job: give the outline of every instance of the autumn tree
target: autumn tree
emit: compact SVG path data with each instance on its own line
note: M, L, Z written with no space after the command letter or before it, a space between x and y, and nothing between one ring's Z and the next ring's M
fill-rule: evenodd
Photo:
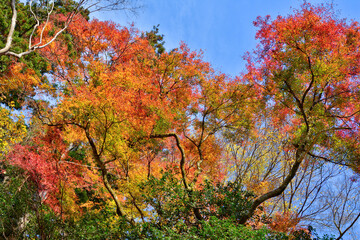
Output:
M353 153L357 151L356 143L358 111L359 53L358 42L359 44L358 24L354 22L348 23L335 17L330 7L324 5L316 6L305 3L300 10L295 10L294 14L286 17L279 16L271 22L269 15L264 18L259 17L254 23L259 29L256 35L260 42L254 53L246 55L247 63L247 72L245 77L261 91L263 98L267 103L267 109L266 113L273 123L273 127L283 133L288 139L289 143L285 150L292 156L288 161L291 167L283 181L269 191L257 197L254 201L248 216L244 218L244 222L252 215L256 208L264 202L283 193L286 188L294 178L305 158L309 155L321 161L329 161L337 163L350 162L355 170L357 159Z
M5 0L0 2L1 19L0 20L0 79L1 83L0 92L0 99L1 103L10 104L18 110L22 107L27 98L32 98L35 94L35 89L51 87L47 85L48 82L45 75L51 68L44 58L38 54L37 50L42 49L64 35L68 26L79 16L89 18L89 14L94 11L111 10L125 10L134 11L137 7L135 3L125 0L96 2L98 1L30 1L25 3L14 0Z
M112 23L106 23L95 20L88 22L83 18L77 27L69 27L69 31L73 38L73 45L77 47L63 51L64 47L60 41L42 53L57 66L54 70L54 81L60 82L59 104L48 113L44 112L40 102L36 102L38 109L38 116L48 125L64 127L68 141L86 143L89 149L95 165L100 171L104 185L110 194L116 205L118 214L123 217L127 215L114 188L119 188L124 191L120 194L136 198L136 183L146 178L144 173L150 171L148 166L142 164L141 149L145 149L141 145L165 134L168 138L176 135L166 132L171 129L176 130L187 121L187 112L192 98L195 94L195 86L203 75L210 71L207 63L202 62L197 53L191 52L184 46L170 53L156 54L147 39L137 35L135 29L120 28ZM185 159L181 157L180 164L181 173L186 187L185 172ZM118 181L111 183L109 176L116 176ZM168 164L164 162L158 162L159 166ZM218 174L212 169L213 174ZM127 219L132 222L131 218Z
M59 1L46 2L42 1L31 1L25 4L14 0L15 1L0 1L0 8L1 15L0 22L0 49L0 101L3 105L0 107L1 115L2 132L0 139L2 146L9 145L20 141L26 130L23 119L25 115L15 113L14 110L19 110L28 105L27 100L35 96L38 89L52 87L48 83L45 73L49 71L49 65L43 57L38 54L35 50L46 46L56 39L66 28L77 14L81 14L88 17L89 12L84 7L85 2ZM2 147L1 151L7 150ZM64 21L65 16L69 17Z

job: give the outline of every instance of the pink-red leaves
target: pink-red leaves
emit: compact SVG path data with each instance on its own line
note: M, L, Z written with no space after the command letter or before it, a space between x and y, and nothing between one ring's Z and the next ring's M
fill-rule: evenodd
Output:
M55 212L60 212L61 204L60 193L66 189L70 189L70 191L74 191L74 188L80 188L84 186L84 182L82 178L80 163L68 156L69 151L68 147L62 139L59 129L51 128L44 134L42 134L32 139L31 144L25 145L18 144L13 147L13 151L7 156L7 160L10 164L18 167L24 170L26 174L37 190L42 201L51 206Z

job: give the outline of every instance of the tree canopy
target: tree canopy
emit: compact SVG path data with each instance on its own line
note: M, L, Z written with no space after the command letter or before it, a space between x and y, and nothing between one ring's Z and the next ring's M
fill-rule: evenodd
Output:
M349 232L360 217L357 207L359 194L356 184L359 171L359 117L360 35L358 22L336 18L332 6L304 4L290 15L271 20L270 16L258 17L254 23L258 30L256 34L259 43L255 50L245 54L246 68L240 76L232 77L215 70L203 59L201 51L192 51L184 44L169 51L164 48L164 36L159 34L158 26L148 33L135 28L89 18L89 6L97 9L130 6L126 1L105 2L67 1L21 3L12 0L10 6L4 0L1 4L0 30L3 34L0 40L0 70L1 92L0 123L2 127L0 137L0 229L4 239L276 239L340 239ZM329 229L331 234L318 237L314 227L322 231ZM31 18L24 17L27 11L33 14Z

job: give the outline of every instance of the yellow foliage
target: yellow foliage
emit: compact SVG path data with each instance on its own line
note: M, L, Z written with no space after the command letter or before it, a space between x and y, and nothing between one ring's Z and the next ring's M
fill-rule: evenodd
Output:
M2 107L0 107L0 154L5 154L10 148L10 146L21 141L24 138L27 131L23 119L23 117L19 116L17 117L13 116L9 110Z

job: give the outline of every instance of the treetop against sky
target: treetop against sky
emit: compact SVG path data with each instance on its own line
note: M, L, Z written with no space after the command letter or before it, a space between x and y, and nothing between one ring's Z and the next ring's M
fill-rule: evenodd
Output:
M160 33L165 35L166 49L171 49L177 47L182 40L192 49L202 49L204 52L204 58L212 64L215 69L234 76L243 70L245 63L243 56L245 52L255 48L256 44L255 35L256 29L253 25L253 21L259 16L271 15L272 19L279 15L286 15L291 13L293 8L297 8L302 4L303 0L226 0L222 1L214 0L184 0L180 1L170 0L139 0L138 3L143 6L136 15L130 14L120 14L113 12L100 12L92 15L102 20L109 20L126 25L134 22L136 27L143 31L151 30L154 25L160 24ZM340 18L354 19L359 20L358 8L360 10L360 2L356 0L335 0L331 1L313 0L307 1L314 4L323 3L333 3L336 10Z

